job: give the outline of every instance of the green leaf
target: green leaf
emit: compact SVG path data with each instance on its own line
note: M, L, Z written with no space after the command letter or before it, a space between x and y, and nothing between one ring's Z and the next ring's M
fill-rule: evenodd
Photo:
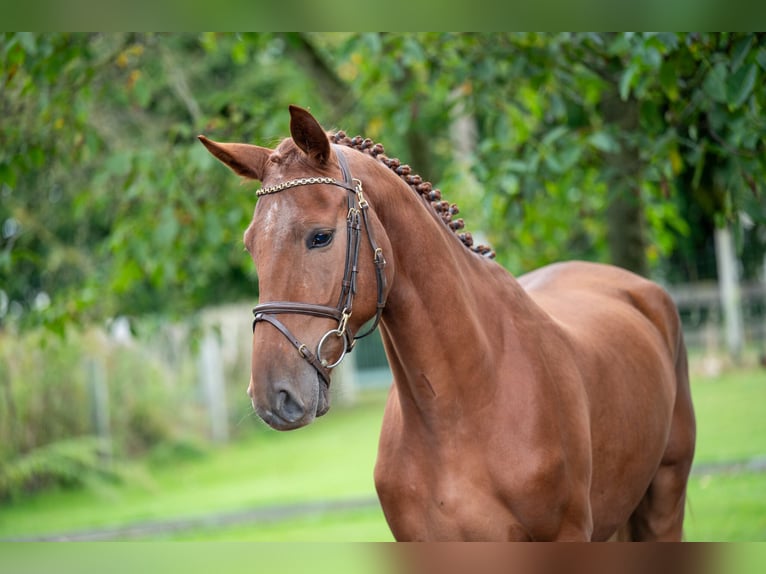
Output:
M232 60L237 64L242 65L247 62L247 45L243 42L238 42L232 47L231 52Z
M665 124L662 117L663 113L655 101L648 100L643 100L640 104L640 126L650 134L661 132L665 129Z
M43 148L39 146L33 146L28 151L28 155L31 165L38 168L42 167L44 165L46 157L45 156L45 152Z
M11 164L0 163L0 188L3 185L7 185L10 189L14 189L16 187L17 177L17 172Z
M564 126L557 126L551 130L541 139L541 145L548 146L552 144L565 134L567 133L568 129Z
M422 48L419 43L415 38L407 37L404 42L402 49L402 56L406 65L410 66L414 66L421 63L425 58Z
M603 131L599 131L592 134L588 139L590 145L600 151L607 153L615 153L619 150L619 146L611 134Z
M756 83L757 75L757 67L752 63L739 69L736 73L729 76L726 83L726 99L730 109L735 109L741 106L749 97Z
M727 103L727 69L724 63L720 62L708 71L703 84L703 91L714 101L720 103Z
M607 53L610 55L616 56L626 54L630 49L629 37L625 34L619 34L612 43L608 46Z
M105 171L110 174L119 177L124 177L128 175L132 168L132 157L130 153L126 152L118 152L110 155L104 162Z
M756 56L756 60L761 67L762 69L766 71L766 48L761 48Z
M547 167L554 173L559 174L563 172L563 167L561 163L558 158L554 155L548 155L544 157L544 162Z
M530 165L526 162L519 160L509 160L503 165L509 172L522 173L527 173L531 172Z
M573 144L564 148L559 155L559 161L562 167L565 172L571 169L579 162L582 152L582 146Z
M741 66L749 52L753 39L753 35L747 35L747 36L739 40L734 47L731 65L731 70L736 72Z
M678 79L676 71L676 63L670 60L666 60L660 67L659 76L660 85L665 93L672 102L678 99Z
M679 43L678 33L659 33L654 37L658 42L661 48L661 52L665 54L669 52L675 51L678 47Z
M155 239L159 247L164 247L170 244L176 236L179 230L179 225L172 208L167 204L161 211L155 231Z
M619 91L620 97L623 101L627 101L637 70L636 66L632 63L625 71L622 76L619 83Z
M28 32L19 32L18 35L19 42L23 48L26 53L30 55L35 55L37 51L37 40L34 33Z
M377 57L381 54L382 48L382 44L381 37L379 33L367 33L362 36L362 42L372 55Z
M212 32L206 32L201 35L200 42L206 53L215 53L217 50L217 42L216 33Z

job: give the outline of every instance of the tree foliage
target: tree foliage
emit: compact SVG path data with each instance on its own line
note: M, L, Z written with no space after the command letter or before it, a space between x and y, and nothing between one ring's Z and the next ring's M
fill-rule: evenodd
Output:
M470 227L487 233L502 262L516 273L553 260L575 257L614 262L679 281L707 274L695 261L711 247L710 232L714 224L736 224L747 273L755 274L766 244L764 79L766 72L766 48L763 34L180 34L17 34L0 35L0 323L64 325L76 322L163 310L181 314L224 299L256 296L255 273L238 240L253 211L252 187L238 190L228 174L208 158L193 136L204 131L217 139L272 144L285 132L285 109L290 102L309 106L326 125L382 140L390 155L397 155L463 205Z
M9 35L2 36L3 117L14 119L3 126L0 155L3 239L0 263L2 278L2 318L15 317L28 324L43 323L59 329L71 322L156 311L187 312L210 302L255 292L252 266L243 255L239 237L253 210L252 194L235 192L228 176L209 158L193 136L207 130L221 139L270 141L284 128L273 111L301 98L309 91L308 80L280 61L280 50L271 37L132 35ZM246 65L258 65L261 74L245 73ZM278 90L284 99L277 101L272 94Z

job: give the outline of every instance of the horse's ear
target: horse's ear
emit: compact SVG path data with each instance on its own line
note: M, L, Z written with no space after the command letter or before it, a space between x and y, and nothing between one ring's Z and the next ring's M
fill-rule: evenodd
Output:
M237 143L221 143L210 140L201 134L198 138L210 153L238 174L251 179L262 181L266 162L273 151L269 149L249 144Z
M306 154L322 164L326 163L330 156L330 142L324 130L310 112L300 107L290 104L289 109L291 117L290 126L290 130L292 138L298 147Z

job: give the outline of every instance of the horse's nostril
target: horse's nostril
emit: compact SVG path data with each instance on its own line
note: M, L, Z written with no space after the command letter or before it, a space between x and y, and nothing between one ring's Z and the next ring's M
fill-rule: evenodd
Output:
M291 394L284 390L280 390L278 394L276 408L277 413L284 419L289 422L294 422L302 418L305 413L303 406L293 398Z

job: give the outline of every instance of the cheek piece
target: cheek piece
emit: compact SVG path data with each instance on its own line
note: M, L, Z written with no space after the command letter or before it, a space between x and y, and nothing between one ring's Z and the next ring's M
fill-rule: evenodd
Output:
M280 192L291 188L308 185L331 185L345 189L347 193L347 241L344 274L337 306L333 307L318 304L283 301L272 301L259 304L253 310L254 316L253 331L259 322L269 323L286 337L304 360L311 364L328 387L330 383L330 370L339 364L348 352L352 350L356 341L371 334L378 326L385 304L384 298L386 283L384 269L386 262L381 248L377 245L368 221L369 205L364 197L362 182L352 177L345 157L339 146L333 144L343 176L343 181L327 177L308 177L293 179L261 189L256 192L258 197ZM360 335L353 335L348 328L348 321L352 314L354 298L356 294L359 250L362 227L362 222L372 251L377 283L377 301L376 314L370 327ZM326 332L319 340L314 352L291 333L287 327L276 317L281 314L299 314L331 319L338 322L337 327ZM343 340L343 349L339 357L332 363L322 355L323 346L332 336Z

